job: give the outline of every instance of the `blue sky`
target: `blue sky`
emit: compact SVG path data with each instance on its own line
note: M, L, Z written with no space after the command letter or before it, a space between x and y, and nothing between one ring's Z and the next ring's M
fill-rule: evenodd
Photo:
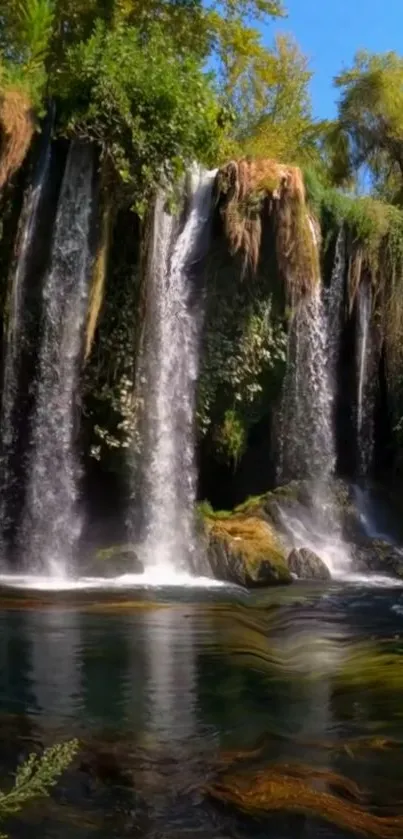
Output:
M311 88L315 116L319 118L330 118L335 115L337 91L333 88L332 79L342 68L350 65L356 50L365 48L376 53L391 50L403 53L403 0L321 0L283 0L288 12L288 18L267 25L264 30L264 40L271 44L274 32L288 32L294 35L303 51L309 57L311 70L315 72Z

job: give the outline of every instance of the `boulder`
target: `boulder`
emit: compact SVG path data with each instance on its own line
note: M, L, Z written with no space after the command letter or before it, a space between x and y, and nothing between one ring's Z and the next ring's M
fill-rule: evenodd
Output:
M371 540L366 546L360 545L350 545L350 551L353 558L354 571L366 574L383 574L403 578L403 550L390 543L379 540Z
M138 558L135 548L129 544L125 544L110 547L98 550L90 559L85 568L85 574L88 576L111 578L125 574L142 574L144 571L143 563Z
M292 550L288 558L287 563L290 572L294 574L300 579L329 580L331 577L330 571L322 560L311 550L304 548Z
M286 564L284 549L274 529L266 522L256 517L242 515L238 513L222 519L214 518L206 519L207 537L207 553L212 573L216 579L241 585L248 588L261 587L290 583L292 578Z

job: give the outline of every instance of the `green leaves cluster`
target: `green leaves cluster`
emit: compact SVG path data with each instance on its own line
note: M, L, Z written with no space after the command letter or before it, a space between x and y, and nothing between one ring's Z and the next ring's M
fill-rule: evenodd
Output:
M4 7L0 11L0 95L12 87L24 91L31 101L33 106L40 114L47 82L46 63L49 54L55 18L53 5L50 0L18 0L12 3L6 2Z
M41 756L32 753L25 763L20 766L17 771L13 788L7 793L0 791L0 820L4 820L9 816L19 812L25 805L34 799L47 796L50 790L57 782L60 776L72 761L78 750L78 741L72 740L67 742L47 748ZM6 834L0 834L1 839L7 839Z
M99 20L90 39L68 49L64 69L58 78L56 92L63 105L62 122L67 133L96 141L100 145L103 155L109 157L123 182L130 187L130 193L137 202L137 208L147 200L151 191L162 182L172 182L182 173L184 165L195 159L211 163L218 153L218 106L210 84L193 56L179 53L173 42L157 24L149 31L145 40L136 28L121 25L111 31Z
M401 203L403 194L403 57L393 52L375 55L362 50L356 56L353 66L336 77L335 84L340 93L338 118L330 132L331 158L331 173L336 184L346 184L364 169L369 173L373 189L379 196L395 203Z
M216 447L222 456L235 464L244 450L248 429L267 411L267 400L270 389L275 390L277 375L284 365L286 356L287 337L281 321L272 309L271 297L256 298L245 304L244 291L241 287L238 291L234 290L232 302L226 300L211 302L203 350L203 362L199 386L198 420L200 433L213 435Z
M10 86L24 87L39 115L46 97L58 100L58 131L96 141L140 211L156 184L174 180L192 158L214 164L234 153L269 154L292 159L315 141L308 94L310 75L305 60L294 43L285 38L278 40L274 48L265 48L256 24L285 13L281 0L217 0L207 4L200 0L17 0L4 0L0 14L0 92Z

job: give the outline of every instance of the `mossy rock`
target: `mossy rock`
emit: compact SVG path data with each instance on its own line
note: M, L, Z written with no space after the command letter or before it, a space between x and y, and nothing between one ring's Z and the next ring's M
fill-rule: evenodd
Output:
M228 519L206 519L208 539L208 557L212 571L216 579L238 584L250 588L291 583L292 578L287 566L284 548L276 532L268 523L257 517L236 513Z
M144 567L137 555L135 547L130 544L122 544L100 549L92 556L86 566L85 571L87 576L98 576L110 578L126 574L140 574L144 572Z

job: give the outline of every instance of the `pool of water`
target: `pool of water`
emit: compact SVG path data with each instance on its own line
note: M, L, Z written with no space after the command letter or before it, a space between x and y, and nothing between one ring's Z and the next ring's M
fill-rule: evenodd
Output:
M233 589L131 589L52 592L3 588L0 592L0 787L9 788L16 767L31 751L77 736L81 751L48 800L28 806L6 826L12 837L134 837L224 839L228 837L291 839L298 837L353 837L359 828L366 836L403 836L403 658L403 591L393 588L362 587L352 583L327 587L299 586L248 595Z

